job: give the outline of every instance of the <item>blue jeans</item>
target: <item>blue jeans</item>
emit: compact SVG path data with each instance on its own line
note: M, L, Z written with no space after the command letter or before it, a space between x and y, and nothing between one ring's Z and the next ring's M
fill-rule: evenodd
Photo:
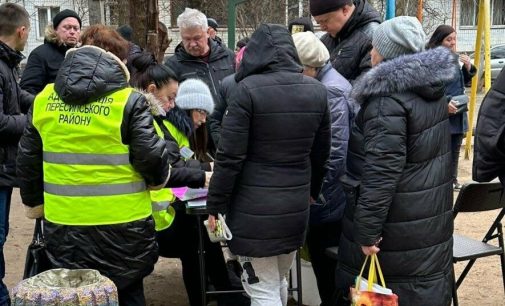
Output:
M5 277L5 265L3 249L8 234L9 228L9 217L11 197L12 191L12 187L6 187L0 186L0 306L8 305L10 301L9 300L9 294L8 290L6 286L3 282L3 278Z

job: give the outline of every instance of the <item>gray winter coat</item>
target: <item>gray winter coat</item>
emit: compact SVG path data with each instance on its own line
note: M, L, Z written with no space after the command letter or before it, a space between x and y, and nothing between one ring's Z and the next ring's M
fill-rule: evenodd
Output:
M452 237L453 231L451 161L449 123L443 82L452 79L456 73L455 56L446 48L442 47L425 52L399 57L385 62L371 69L352 89L362 107L355 120L350 138L346 174L342 179L347 198L347 202L339 248L339 263L336 279L338 290L347 294L365 259L360 246L370 246L376 244L382 236L378 255L387 285L398 295L400 305L435 305L446 306L451 303Z
M353 115L354 104L350 97L352 87L350 83L341 75L328 62L316 76L318 80L326 86L328 95L328 103L330 111L331 121L331 146L330 157L328 165L328 170L324 179L320 195L315 204L311 205L310 214L310 220L311 224L317 224L337 221L341 219L343 215L346 199L339 179L345 172L345 167L350 126Z

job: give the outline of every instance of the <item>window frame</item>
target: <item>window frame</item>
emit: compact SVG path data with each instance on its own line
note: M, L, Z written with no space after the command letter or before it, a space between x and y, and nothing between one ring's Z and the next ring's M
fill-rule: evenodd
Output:
M46 26L52 23L52 19L54 18L53 13L55 15L60 12L61 12L61 7L59 6L37 6L35 7L36 11L36 39L39 40L43 40L45 37L45 27L41 29L40 10L45 10L47 18L46 23L47 21ZM58 10L57 12L55 11Z
M474 24L461 24L463 12L464 9L468 10L469 5L466 3L460 2L459 15L459 29L477 29L478 23L478 14L479 0L468 0L466 1L473 2L474 6L474 11L473 20ZM500 2L501 0L490 0L491 23L491 29L498 29L505 28L505 16L504 16L503 20L503 24L493 24L493 17L492 15L495 10L495 3L500 3L504 6L503 9L503 14L505 15L505 2Z

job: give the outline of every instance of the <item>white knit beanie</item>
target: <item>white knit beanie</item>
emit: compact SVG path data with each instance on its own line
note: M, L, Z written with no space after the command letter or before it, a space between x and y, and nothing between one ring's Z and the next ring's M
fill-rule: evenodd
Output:
M386 59L392 59L401 55L419 52L424 50L426 37L421 24L417 18L406 16L399 16L386 21L378 26L374 33L372 44L375 49Z
M330 57L328 50L318 37L312 32L308 31L309 32L304 32L296 33L292 35L294 43L296 47L302 65L307 66L313 67L317 68L322 67L326 64Z
M187 110L195 109L199 109L204 110L209 114L213 113L214 107L214 103L213 98L208 86L202 81L198 79L188 79L180 84L176 98L175 103L179 108Z

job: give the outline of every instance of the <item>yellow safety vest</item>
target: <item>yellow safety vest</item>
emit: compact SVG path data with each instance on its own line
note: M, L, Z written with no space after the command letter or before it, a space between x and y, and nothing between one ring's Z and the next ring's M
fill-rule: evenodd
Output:
M129 160L129 146L122 144L121 129L124 110L131 92L131 88L122 89L83 105L72 105L64 103L54 90L54 84L49 84L35 99L33 107L33 124L39 133L43 144L44 202L45 218L53 223L69 225L99 225L124 223L142 219L151 215L150 197L144 179L133 167Z
M169 121L165 120L163 122L165 126L169 131L172 136L175 140L180 148L187 147L189 148L190 146L189 140L187 136L183 133L174 125Z
M162 188L162 189L154 191L150 191L150 195L152 208L152 215L155 222L155 231L161 231L169 227L173 222L176 213L174 208L170 204L175 201L175 197L170 189L166 188ZM157 133L161 138L164 138L164 134L156 121L154 121L154 126Z

